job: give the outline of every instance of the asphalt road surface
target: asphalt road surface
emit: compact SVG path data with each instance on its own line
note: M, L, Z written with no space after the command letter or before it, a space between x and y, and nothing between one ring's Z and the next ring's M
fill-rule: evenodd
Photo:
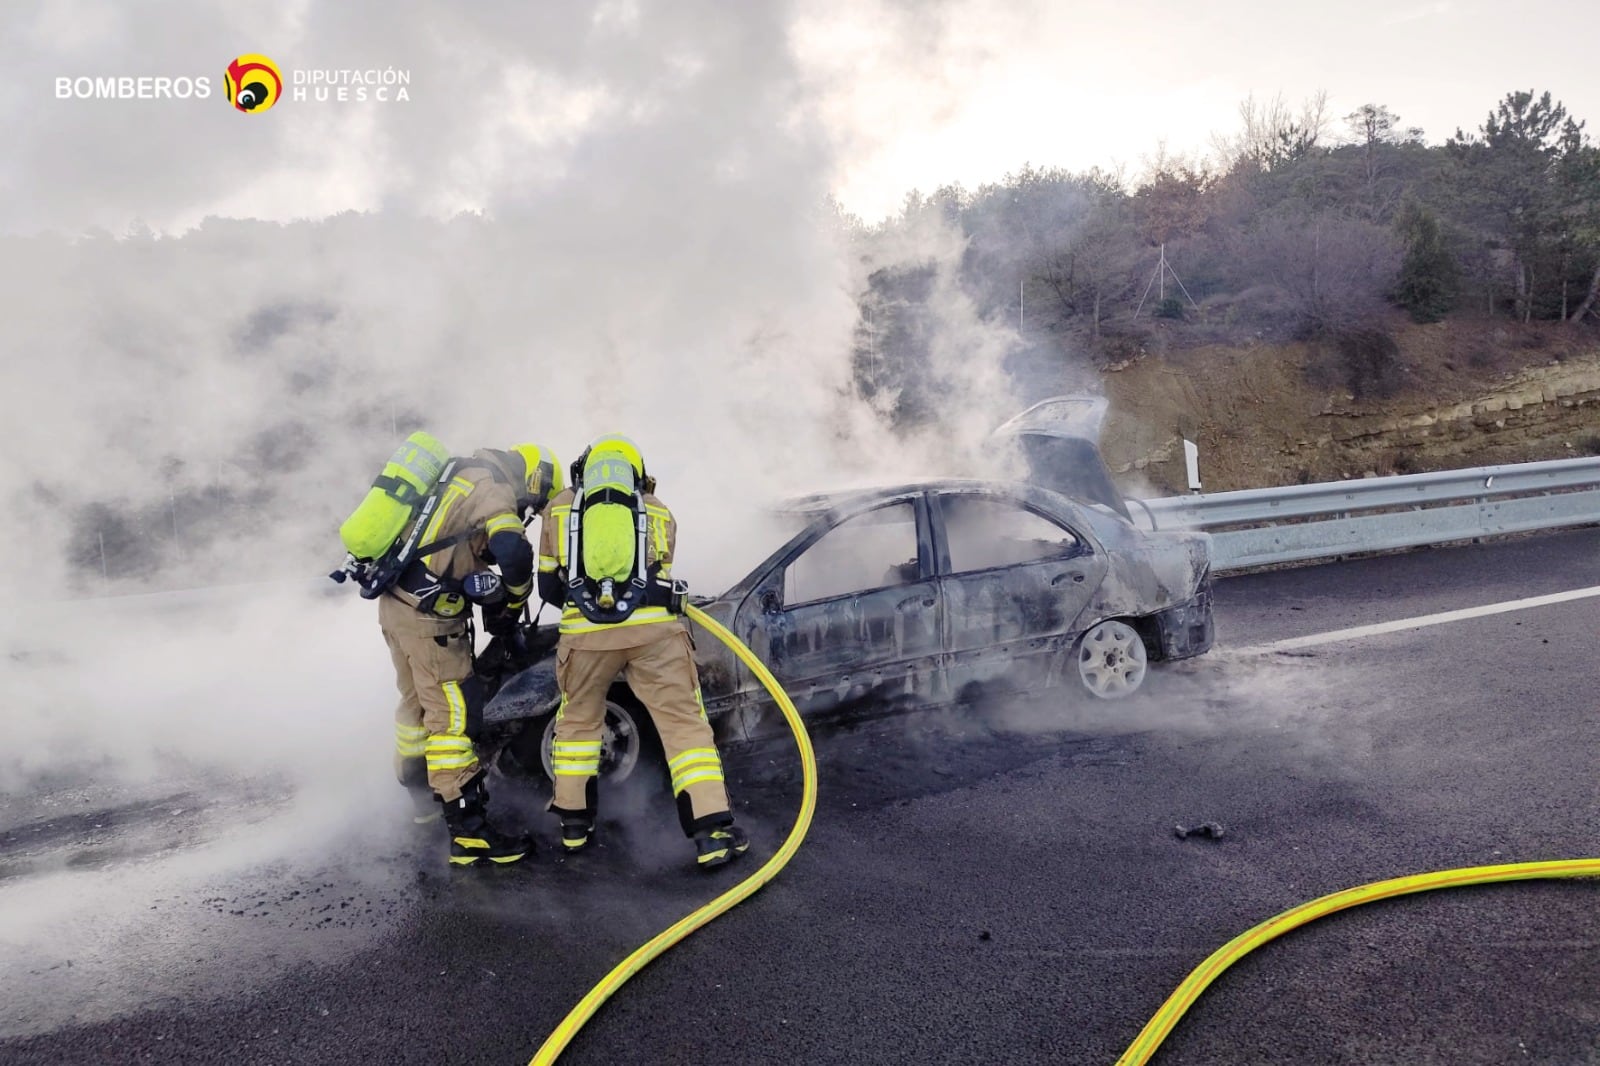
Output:
M1134 700L1096 705L1052 694L869 722L816 738L823 785L815 823L793 863L760 893L652 964L608 1002L563 1055L562 1063L1112 1063L1168 994L1208 953L1248 927L1310 898L1369 881L1460 866L1600 855L1600 600L1591 598L1280 652L1269 645L1287 638L1600 585L1600 532L1587 530L1237 577L1218 585L1216 651L1160 672ZM496 797L538 824L538 858L505 870L447 870L439 839L406 826L403 796L382 831L320 830L316 804L275 794L271 782L177 781L160 793L130 799L80 778L0 812L0 903L12 934L0 972L0 1063L525 1063L575 1002L626 953L771 855L786 834L799 796L796 757L779 746L732 759L736 809L756 840L752 856L711 876L694 870L665 798L614 797L599 852L562 860L536 793L500 784ZM1172 1033L1156 1063L1600 1063L1600 881L1518 883L1424 893L1342 912L1270 943L1225 973ZM28 907L57 916L64 890L81 899L94 935L18 938ZM256 867L237 857L292 825L291 858ZM1173 827L1219 821L1222 839L1177 838ZM175 824L211 845L166 855ZM151 872L182 861L181 879Z

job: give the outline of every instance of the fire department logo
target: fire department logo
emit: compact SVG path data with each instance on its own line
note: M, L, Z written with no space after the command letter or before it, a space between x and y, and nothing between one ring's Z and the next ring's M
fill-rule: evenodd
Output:
M282 75L276 64L266 56L257 54L245 54L234 59L227 68L225 75L225 88L228 101L241 112L260 112L271 108L279 99L283 91Z

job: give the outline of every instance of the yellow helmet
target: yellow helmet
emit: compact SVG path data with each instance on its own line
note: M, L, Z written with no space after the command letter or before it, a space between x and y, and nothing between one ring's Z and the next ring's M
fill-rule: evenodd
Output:
M555 454L549 449L539 444L525 443L513 446L509 451L522 459L524 466L525 499L530 505L537 504L540 509L548 498L563 490L562 472ZM548 463L549 485L545 484L541 472L541 467Z
M598 438L593 442L580 458L580 463L586 462L589 456L596 454L614 454L626 459L633 468L636 476L642 480L646 477L645 465L642 454L636 444L628 438L619 434L609 434Z

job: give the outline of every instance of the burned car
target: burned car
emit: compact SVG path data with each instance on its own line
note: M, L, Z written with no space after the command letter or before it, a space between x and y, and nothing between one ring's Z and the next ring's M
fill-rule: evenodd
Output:
M1151 662L1183 659L1208 651L1213 641L1208 537L1202 533L1141 531L1130 521L1107 476L1110 500L1074 499L1041 485L1017 481L945 480L803 497L784 506L795 534L726 593L692 601L735 634L770 668L809 723L857 712L952 702L986 685L1026 678L1028 686L1069 685L1098 698L1115 699L1138 690ZM549 772L549 746L558 696L552 655L510 677L484 711L490 741L501 748L502 766ZM694 633L706 712L721 746L787 735L782 714L751 672L710 634ZM619 678L608 699L601 772L613 780L627 776L655 741L647 715Z

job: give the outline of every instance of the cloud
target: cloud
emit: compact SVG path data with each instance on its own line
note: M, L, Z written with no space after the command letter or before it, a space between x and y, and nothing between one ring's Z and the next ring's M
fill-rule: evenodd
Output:
M1434 2L1420 6L1402 9L1389 14L1383 21L1385 25L1399 25L1417 22L1426 19L1442 17L1451 13L1453 5L1447 0L1437 0Z

